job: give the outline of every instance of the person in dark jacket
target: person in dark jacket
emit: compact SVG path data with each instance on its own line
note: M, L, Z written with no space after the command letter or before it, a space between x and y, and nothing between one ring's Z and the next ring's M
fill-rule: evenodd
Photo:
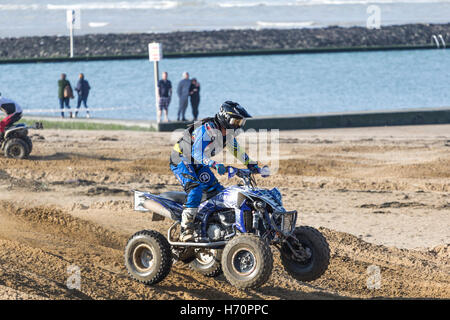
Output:
M75 117L77 117L82 101L84 105L86 109L86 117L88 118L90 117L89 110L87 103L88 96L91 88L88 81L84 79L84 74L80 72L79 79L79 80L75 89L77 91L78 95L77 109L75 115Z
M63 73L60 80L58 80L58 95L61 112L61 117L64 118L64 106L68 109L70 110L70 107L69 103L71 98L73 98L73 91L70 83L66 78L66 74ZM70 111L70 118L72 118L72 112Z
M179 107L177 115L177 121L186 121L185 114L189 101L189 91L191 83L191 80L189 79L189 75L188 71L183 73L183 78L179 83L177 88L177 92L179 99Z
M194 77L191 82L190 90L190 98L193 116L194 117L194 121L197 121L198 115L198 108L200 101L200 85L197 80Z

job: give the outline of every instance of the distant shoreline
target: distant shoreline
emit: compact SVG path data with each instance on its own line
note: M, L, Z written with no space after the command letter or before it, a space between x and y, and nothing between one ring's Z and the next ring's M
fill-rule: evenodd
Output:
M164 59L177 58L191 58L214 57L239 56L271 55L288 54L301 54L324 53L352 52L371 51L387 51L436 49L436 46L429 44L431 45L415 46L378 46L356 47L338 47L316 48L301 49L257 50L225 51L200 52L194 53L190 52L178 53L164 53ZM63 57L46 57L28 58L6 59L0 59L0 64L48 63L74 62L87 61L99 61L122 60L139 60L148 59L148 54L138 54L134 55L113 55L91 56L75 56L71 58L67 56Z
M432 41L432 35L442 35L443 39L450 45L450 23L446 24L414 24L387 26L377 29L369 29L362 27L328 27L324 28L240 30L200 31L159 33L151 34L147 33L137 34L95 34L75 36L74 40L75 48L75 55L79 58L100 57L143 57L147 55L147 46L149 42L162 42L165 54L171 55L196 55L201 56L210 53L226 55L231 53L274 52L304 51L325 50L362 50L374 48L423 48L436 46ZM67 36L32 36L34 37L0 38L0 60L40 59L44 60L67 58L69 49L69 40Z

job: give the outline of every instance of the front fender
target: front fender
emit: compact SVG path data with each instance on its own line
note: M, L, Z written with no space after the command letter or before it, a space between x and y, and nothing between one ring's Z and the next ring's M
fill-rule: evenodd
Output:
M256 199L260 200L270 205L270 206L274 212L277 211L286 211L284 207L277 204L267 199L263 196L258 195L254 193L241 190L243 191L239 191L237 202L237 203L240 207L246 199L248 199L253 202Z

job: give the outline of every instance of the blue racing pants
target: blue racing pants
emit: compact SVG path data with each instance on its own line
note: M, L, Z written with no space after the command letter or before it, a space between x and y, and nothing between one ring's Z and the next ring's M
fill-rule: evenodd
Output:
M171 164L170 167L172 171L182 185L187 195L186 203L183 205L187 208L198 208L201 202L203 192L209 193L215 191L219 192L225 188L218 182L218 181L209 167L201 164L190 164L183 160L177 165Z

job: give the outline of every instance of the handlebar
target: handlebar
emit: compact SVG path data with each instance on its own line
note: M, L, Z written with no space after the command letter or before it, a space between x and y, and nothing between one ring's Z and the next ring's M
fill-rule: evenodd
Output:
M237 175L238 177L243 179L248 178L253 174L257 174L248 169L241 169L230 166L227 166L226 169L228 173L228 177L229 179ZM270 170L268 166L264 166L263 168L258 168L258 174L262 174L260 175L265 178L269 176L270 176Z

